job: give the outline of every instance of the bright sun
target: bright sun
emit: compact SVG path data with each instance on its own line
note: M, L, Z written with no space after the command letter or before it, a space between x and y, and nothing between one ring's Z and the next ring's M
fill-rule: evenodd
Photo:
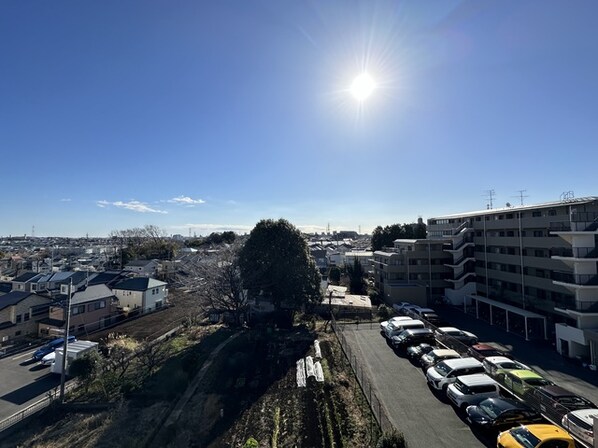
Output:
M356 77L353 81L350 90L351 94L359 101L363 101L369 97L373 91L375 89L376 85L374 81L367 73L363 73Z

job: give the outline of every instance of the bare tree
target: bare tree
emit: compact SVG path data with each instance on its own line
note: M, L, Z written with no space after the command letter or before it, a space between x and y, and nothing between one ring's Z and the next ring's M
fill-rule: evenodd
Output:
M137 359L142 368L142 376L146 377L152 375L158 366L164 362L169 356L172 350L171 344L167 340L151 341L146 339L145 341L141 343L140 347L137 353Z
M183 265L182 269L186 271L184 277L180 276L177 280L192 293L198 298L197 306L204 312L217 311L230 313L236 326L241 324L241 318L247 307L248 301L247 292L243 287L240 272L238 257L239 245L231 245L203 258L196 257Z

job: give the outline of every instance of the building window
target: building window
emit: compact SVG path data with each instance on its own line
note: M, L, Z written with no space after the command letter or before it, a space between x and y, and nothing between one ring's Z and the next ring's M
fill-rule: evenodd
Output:
M28 311L27 313L24 313L24 321L28 321L30 319L30 315Z
M15 337L20 336L21 335L21 331L20 330L15 332Z
M76 315L85 313L85 305L79 305L81 306L76 306L72 307L72 315Z
M532 213L532 217L540 217L542 216L541 211L533 211Z
M556 216L557 212L555 211L557 210L551 209L548 211L548 215L551 216Z
M543 237L543 231L541 230L534 230L533 232L533 236L536 237Z
M21 323L22 319L22 317L20 314L16 316L16 321L17 325L19 323Z

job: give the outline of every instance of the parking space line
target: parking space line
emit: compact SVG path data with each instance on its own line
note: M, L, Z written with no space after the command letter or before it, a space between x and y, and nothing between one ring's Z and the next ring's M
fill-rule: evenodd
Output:
M27 357L31 355L36 351L34 350L32 350L32 351L24 353L15 357L11 358L11 360L17 360L22 358Z

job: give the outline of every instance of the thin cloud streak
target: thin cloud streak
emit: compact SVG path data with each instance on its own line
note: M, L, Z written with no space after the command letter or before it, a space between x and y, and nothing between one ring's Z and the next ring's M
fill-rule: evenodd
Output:
M162 210L156 209L151 207L147 204L139 201L133 200L127 202L119 201L111 202L104 200L100 200L96 202L97 206L101 208L107 208L108 206L112 206L129 210L140 213L151 213L166 214L169 212Z
M193 199L190 197L181 195L181 196L170 199L166 202L182 205L192 206L200 204L205 204L203 203L207 202L202 199Z

